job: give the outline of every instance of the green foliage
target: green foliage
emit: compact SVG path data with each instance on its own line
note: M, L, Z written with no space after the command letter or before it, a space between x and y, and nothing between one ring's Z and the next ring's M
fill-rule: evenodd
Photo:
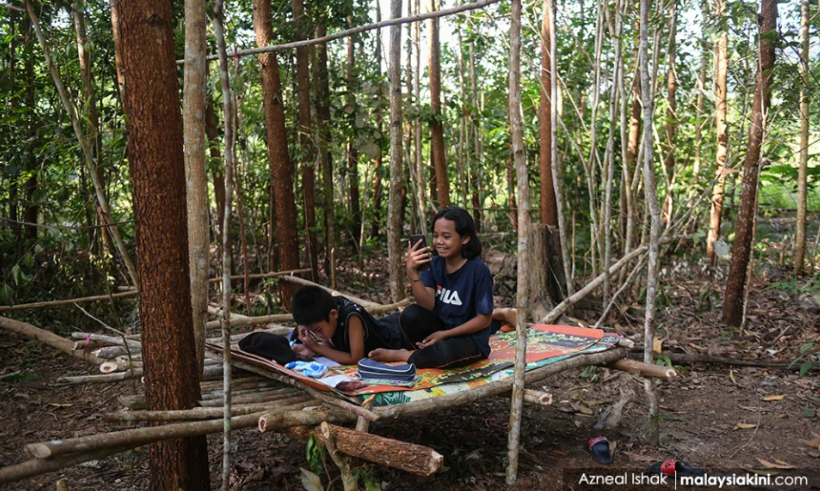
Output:
M324 447L315 435L311 434L306 445L306 459L311 470L318 474L323 471L325 463L325 449Z
M791 368L800 361L799 376L802 377L813 367L814 363L811 356L819 351L820 351L820 344L812 342L804 344L801 348L800 355L790 363L789 368Z

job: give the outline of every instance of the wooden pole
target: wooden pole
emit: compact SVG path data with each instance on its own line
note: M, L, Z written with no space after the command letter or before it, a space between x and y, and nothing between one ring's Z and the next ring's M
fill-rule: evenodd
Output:
M230 322L231 326L259 325L277 322L292 322L293 318L292 314L276 314L264 316L246 317L248 316L238 316L233 313ZM376 304L372 302L364 301L372 306L363 305L357 301L362 299L355 299L343 294L348 299L363 306L372 314L382 314L397 310L402 307L409 305L409 300L405 299L399 302L386 305ZM206 325L210 328L221 327L221 321L211 321Z
M298 269L283 271L255 274L251 274L247 277L250 279L261 279L274 277L278 277L311 272L311 268L304 268ZM230 276L230 280L244 280L245 276L244 275L234 275ZM223 277L218 277L214 278L211 278L207 281L214 283L223 281Z
M231 56L239 57L265 53L281 51L319 44L355 35L360 33L391 26L418 22L429 19L442 17L482 8L497 3L502 0L483 0L477 2L464 4L456 7L400 18L394 18L341 31L323 37L264 47L234 51ZM217 60L219 55L208 55L207 60ZM182 64L185 60L177 60L177 64Z
M646 377L651 377L669 381L677 376L677 372L674 368L648 364L634 360L624 359L613 362L606 367L635 374L640 374Z
M175 421L207 420L223 417L223 408L196 408L191 410L163 411L124 411L105 414L103 418L107 421L142 422ZM232 406L232 416L240 416L275 409L283 412L290 411L299 411L305 407L318 406L321 402L312 398L300 397L301 401L293 402L293 398L245 405L237 404Z
M527 331L527 310L529 302L529 250L528 246L529 224L529 190L526 148L524 143L521 104L521 82L520 77L522 41L521 24L522 4L521 0L511 0L509 79L509 118L513 157L515 164L518 187L518 259L517 272L518 276L516 302L517 311L516 326L517 340L515 348L515 359L509 433L508 438L508 463L505 480L507 485L514 485L517 478L520 430L525 386Z
M0 328L14 332L48 345L77 358L96 364L101 364L107 360L98 358L92 354L83 350L74 350L75 343L69 340L45 330L26 323L10 319L4 317L0 317Z
M128 291L109 295L102 295L78 298L74 299L38 302L8 306L0 306L0 312L49 307L68 305L72 305L75 303L83 303L99 301L108 301L113 298L124 298L137 296L138 294L137 290Z
M316 286L329 292L334 296L343 296L352 301L369 310L370 309L376 307L382 307L384 305L374 302L354 296L351 294L332 289L305 279L294 276L283 276L282 280L306 286Z

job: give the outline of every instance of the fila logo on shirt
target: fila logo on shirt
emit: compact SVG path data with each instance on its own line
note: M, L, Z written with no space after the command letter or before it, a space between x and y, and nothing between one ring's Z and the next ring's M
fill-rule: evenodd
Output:
M437 291L437 295L443 303L452 305L459 306L463 305L461 301L457 291L451 290L438 286Z

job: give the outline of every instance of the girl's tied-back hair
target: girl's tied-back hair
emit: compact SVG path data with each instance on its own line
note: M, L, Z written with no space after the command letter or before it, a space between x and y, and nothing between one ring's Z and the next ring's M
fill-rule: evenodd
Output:
M433 231L436 223L439 219L444 218L454 222L456 231L462 237L467 236L471 239L467 243L463 245L461 253L467 259L471 259L476 257L480 257L482 250L482 245L477 235L475 225L472 216L465 210L459 207L452 206L441 209L435 216L431 223L431 234Z

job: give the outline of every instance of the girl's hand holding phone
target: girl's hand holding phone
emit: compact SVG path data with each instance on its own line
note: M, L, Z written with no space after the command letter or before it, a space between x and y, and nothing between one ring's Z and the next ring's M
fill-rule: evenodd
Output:
M406 263L407 272L418 271L420 266L430 263L432 259L432 255L428 246L420 247L424 241L420 240L410 246Z

